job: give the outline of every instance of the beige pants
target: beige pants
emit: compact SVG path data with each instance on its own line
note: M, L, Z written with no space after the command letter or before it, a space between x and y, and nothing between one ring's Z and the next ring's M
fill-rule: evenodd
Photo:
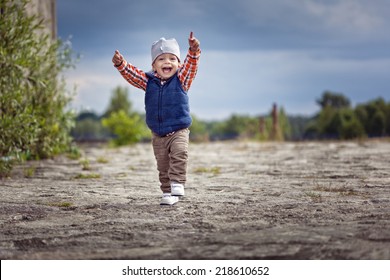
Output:
M157 168L159 172L159 178L161 185L160 187L163 193L171 193L171 182L177 182L182 184L186 184L186 179L188 155L189 129L184 129L176 132L170 136L160 137L157 135L153 134L152 139L152 143L155 156L157 163Z

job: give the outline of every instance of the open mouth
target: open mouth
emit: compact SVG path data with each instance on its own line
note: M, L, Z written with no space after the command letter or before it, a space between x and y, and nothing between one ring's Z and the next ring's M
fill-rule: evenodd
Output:
M171 67L163 67L162 69L163 73L170 73L172 69Z

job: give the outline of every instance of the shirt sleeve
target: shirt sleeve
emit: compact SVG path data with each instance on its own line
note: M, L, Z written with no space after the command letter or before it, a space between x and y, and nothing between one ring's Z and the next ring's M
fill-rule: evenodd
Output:
M123 60L122 64L118 65L120 66L115 66L125 80L127 81L132 85L145 91L146 91L146 87L148 79L144 71L141 70L129 63L125 60Z
M179 70L178 75L180 81L185 91L188 91L196 75L201 51L199 50L195 52L189 50L182 66Z

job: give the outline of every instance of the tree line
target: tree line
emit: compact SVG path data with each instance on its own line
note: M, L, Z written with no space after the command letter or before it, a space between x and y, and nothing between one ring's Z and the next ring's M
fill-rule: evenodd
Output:
M321 110L313 116L288 116L283 107L277 109L273 107L269 112L263 115L254 116L233 114L228 119L220 121L203 121L194 115L190 136L192 141L210 141L236 139L249 139L262 141L305 140L336 139L351 139L371 137L381 137L390 135L390 103L386 103L383 98L378 98L352 108L350 100L342 94L326 91L316 101ZM129 144L144 140L148 141L151 136L144 122L145 115L133 111L127 88L118 87L113 90L110 103L106 111L100 116L93 112L87 111L81 112L76 119L76 125L72 132L72 136L78 141L110 141L115 145Z
M353 108L349 99L342 94L325 91L317 103L320 107L320 112L311 119L306 127L304 136L305 138L326 139L350 139L370 137L382 137L390 135L390 102L386 102L383 98L377 98L362 104L358 104Z

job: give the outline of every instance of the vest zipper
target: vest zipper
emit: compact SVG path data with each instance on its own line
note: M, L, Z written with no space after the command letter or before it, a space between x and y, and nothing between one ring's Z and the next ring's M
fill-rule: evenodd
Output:
M162 117L162 102L163 90L163 86L165 85L161 86L160 84L159 90L158 105L158 112L159 128L159 134L161 134L162 120L163 122Z

